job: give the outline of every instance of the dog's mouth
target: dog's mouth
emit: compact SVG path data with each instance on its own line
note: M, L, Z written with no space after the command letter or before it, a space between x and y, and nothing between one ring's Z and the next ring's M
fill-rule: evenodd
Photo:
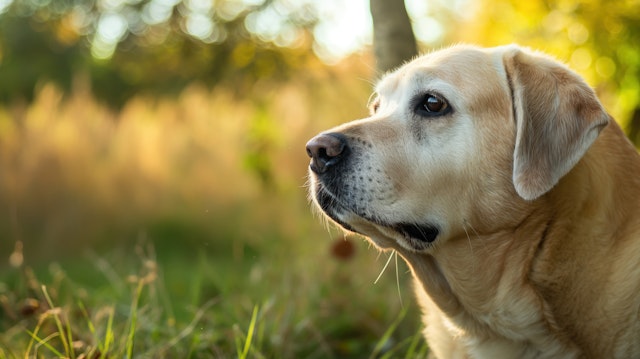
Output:
M434 242L439 234L439 230L435 226L427 225L413 224L409 224L401 223L403 224L398 224L391 227L394 230L400 233L407 239L412 239L417 240L421 242L429 244Z
M344 219L349 218L351 214L374 225L385 228L399 234L412 249L417 250L421 250L429 248L433 242L435 242L441 231L435 226L428 224L422 224L406 222L394 223L390 223L371 214L362 212L362 209L356 208L340 200L340 198L329 192L321 183L317 183L313 191L313 195L318 205L327 216L345 229L354 232L367 236L370 235L357 229L357 225L352 225L349 220Z

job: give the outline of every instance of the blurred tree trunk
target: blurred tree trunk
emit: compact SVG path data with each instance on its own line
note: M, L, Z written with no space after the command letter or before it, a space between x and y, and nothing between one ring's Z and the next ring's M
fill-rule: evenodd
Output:
M370 0L370 9L373 21L374 41L374 46L377 68L381 72L385 72L396 68L417 55L417 49L416 40L412 29L410 20L405 7L404 0Z

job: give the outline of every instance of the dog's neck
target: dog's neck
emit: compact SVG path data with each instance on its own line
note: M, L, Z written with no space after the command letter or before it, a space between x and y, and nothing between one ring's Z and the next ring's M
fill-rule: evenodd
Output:
M430 254L420 253L402 253L422 287L431 300L450 318L459 318L469 330L475 329L468 327L471 322L475 323L478 332L486 333L487 326L500 331L500 325L495 326L480 317L493 312L500 296L507 295L516 288L521 288L526 280L531 263L544 240L548 226L552 225L550 216L534 213L517 227L488 235L469 233L468 237L453 238ZM516 305L540 305L531 298L526 298L530 303L519 303ZM520 273L506 268L522 268ZM519 298L513 298L513 303L524 300ZM522 238L525 232L528 238Z
M562 296L567 288L557 287L564 271L587 271L589 266L589 253L607 253L608 246L613 246L616 240L615 233L608 232L607 228L617 228L623 230L627 219L634 214L615 212L616 202L624 198L625 190L632 186L640 188L640 179L634 177L614 178L611 174L621 172L606 169L618 166L630 169L628 173L640 173L640 159L632 145L623 139L624 135L615 123L602 132L601 138L593 145L601 147L596 151L590 151L556 188L537 200L523 204L521 215L523 219L515 225L506 226L492 233L476 232L470 229L456 238L451 238L428 254L405 251L399 251L411 268L418 282L431 301L455 324L459 325L466 331L485 335L490 332L506 337L515 332L534 345L546 346L549 338L567 338L574 335L557 335L563 331L572 331L571 325L562 328L556 324L556 317L562 317L561 323L572 323L574 312L570 307L571 300ZM557 344L558 349L571 351L575 346L568 340ZM584 255L565 252L585 247ZM637 203L636 208L640 214L640 199L625 199ZM582 243L565 243L570 239ZM549 278L549 271L558 276ZM590 281L585 273L585 284ZM602 251L592 250L596 245Z

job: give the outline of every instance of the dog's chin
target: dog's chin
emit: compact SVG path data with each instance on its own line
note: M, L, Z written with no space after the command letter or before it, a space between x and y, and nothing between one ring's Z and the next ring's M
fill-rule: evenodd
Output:
M316 203L323 213L340 226L346 230L360 234L370 238L374 244L382 248L394 248L396 243L406 249L413 251L422 251L430 249L438 239L440 231L437 226L430 224L399 221L394 223L390 221L386 221L371 214L361 213L356 209L342 202L330 193L321 185L317 185L313 193L313 197Z

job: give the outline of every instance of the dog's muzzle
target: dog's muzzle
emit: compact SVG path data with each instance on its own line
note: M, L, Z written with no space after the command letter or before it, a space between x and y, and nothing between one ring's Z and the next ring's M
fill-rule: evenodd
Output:
M343 227L351 231L357 232L350 223L344 222L342 214L350 212L374 224L391 229L400 234L409 242L414 249L422 249L435 240L439 233L438 227L431 225L402 222L396 223L390 223L381 219L377 214L371 212L366 208L366 204L354 202L354 198L358 197L353 194L354 185L350 183L345 183L344 171L358 164L358 159L351 158L357 150L350 147L348 138L344 134L330 132L320 134L310 140L306 146L307 155L311 158L309 167L316 180L312 189L312 193L318 205L323 211L327 215Z

